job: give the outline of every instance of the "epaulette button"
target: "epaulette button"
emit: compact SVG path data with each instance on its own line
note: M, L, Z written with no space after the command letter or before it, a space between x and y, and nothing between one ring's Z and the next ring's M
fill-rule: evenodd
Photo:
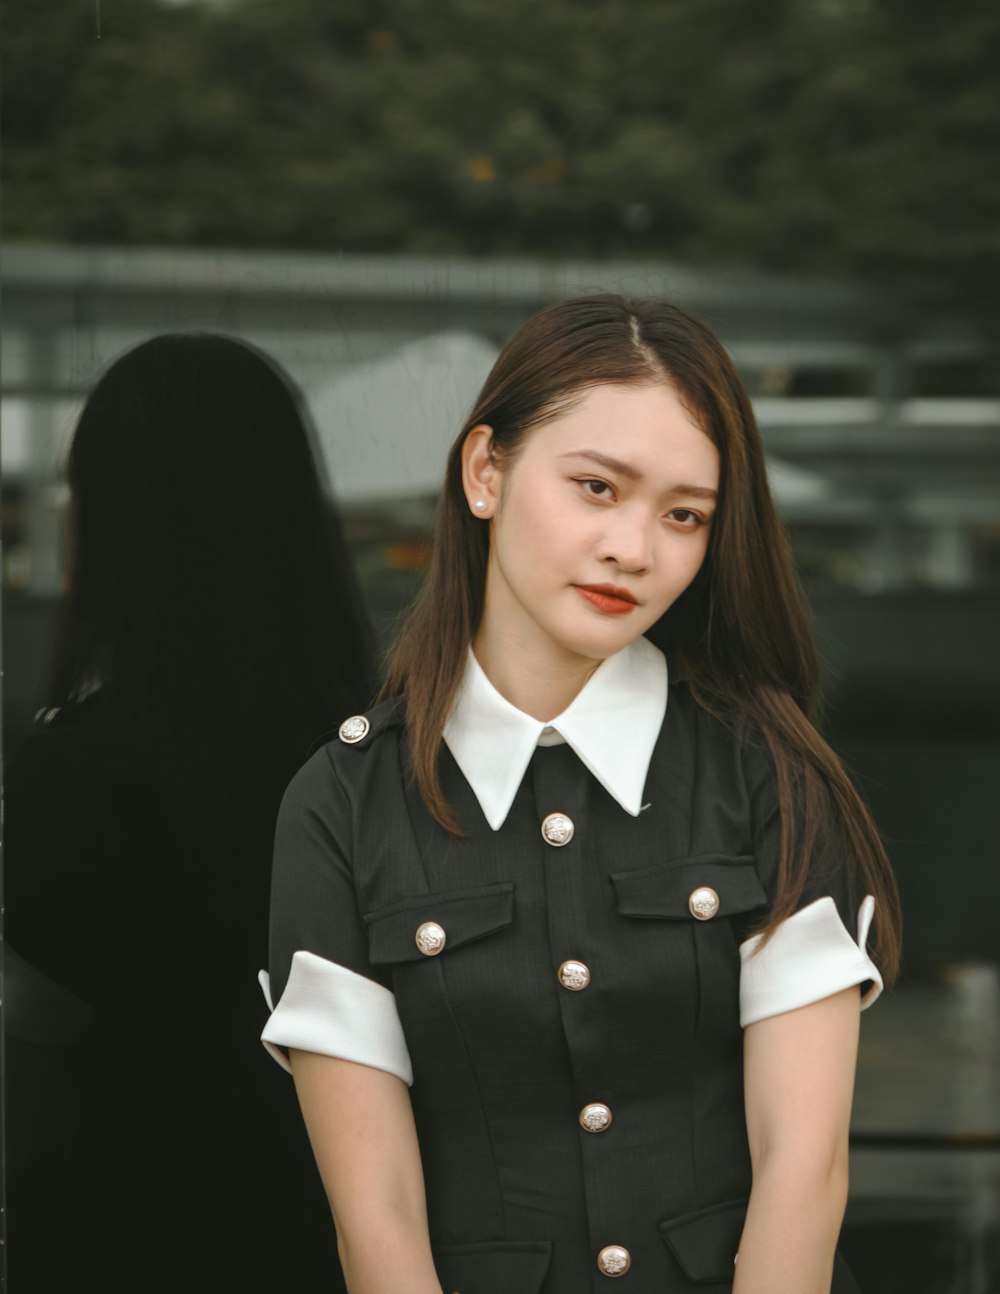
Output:
M340 740L348 744L355 744L363 740L370 730L369 720L364 715L356 715L347 719L340 725L339 732Z

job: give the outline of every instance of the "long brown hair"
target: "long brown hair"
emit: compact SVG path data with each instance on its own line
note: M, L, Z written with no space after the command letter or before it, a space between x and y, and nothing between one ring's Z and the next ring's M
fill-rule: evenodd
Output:
M498 358L450 452L439 507L431 567L424 588L405 621L391 655L383 697L406 693L408 734L415 777L430 812L444 828L456 834L458 826L440 785L438 763L443 732L483 610L489 547L489 527L470 513L462 486L462 446L472 427L489 425L499 462L508 464L531 429L550 418L596 384L669 382L721 455L719 500L706 558L695 580L651 631L702 705L758 730L773 759L783 832L777 890L764 936L799 906L824 818L833 810L862 888L878 900L878 959L887 981L897 973L900 947L899 895L881 841L865 805L835 755L811 723L817 698L818 668L810 616L794 571L785 533L770 494L762 445L750 402L729 357L710 331L686 312L664 302L599 295L559 303L533 316L517 331Z

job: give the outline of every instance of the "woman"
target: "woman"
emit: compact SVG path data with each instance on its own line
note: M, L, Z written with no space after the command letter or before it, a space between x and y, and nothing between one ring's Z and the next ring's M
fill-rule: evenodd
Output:
M276 1005L263 1039L290 1066L337 1225L342 1262L351 1294L579 1294L619 1277L637 1294L733 1290L737 1294L845 1294L856 1286L834 1251L847 1191L847 1137L860 1011L898 964L898 906L891 874L869 818L838 762L806 717L817 689L814 651L747 398L725 353L706 329L672 306L603 296L557 304L526 323L503 351L449 457L432 572L396 646L382 705L347 721L292 782L279 817L272 896L271 993ZM879 907L879 970L865 950L872 905Z
M330 1289L329 1281L308 1274L337 1260L321 1191L313 1185L307 1145L292 1095L255 1044L264 1013L252 979L265 951L273 827L282 791L319 730L371 696L364 619L336 519L323 495L302 402L284 375L261 353L235 338L196 334L158 336L127 352L101 377L82 410L69 453L70 567L54 693L39 729L13 757L6 780L6 935L34 979L21 978L17 1012L8 1009L11 1118L27 1143L10 1179L12 1283L23 1293L71 1289L82 1277L108 1291L215 1290ZM73 1025L61 1038L52 1021L58 1016Z

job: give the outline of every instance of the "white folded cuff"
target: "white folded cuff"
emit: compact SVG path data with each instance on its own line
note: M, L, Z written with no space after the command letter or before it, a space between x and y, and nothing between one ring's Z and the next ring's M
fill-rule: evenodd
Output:
M866 896L859 907L857 941L846 929L833 899L827 895L782 921L761 949L762 935L754 935L741 944L740 1016L741 1026L815 1002L849 987L871 981L861 1000L862 1010L871 1005L882 992L883 982L879 971L866 952L866 942L875 907L874 896Z
M276 1008L271 1001L269 974L261 970L258 978L272 1014L260 1037L267 1051L288 1073L292 1071L283 1049L294 1048L340 1058L388 1071L412 1086L412 1068L393 993L381 985L339 965L303 950L294 954L286 987Z

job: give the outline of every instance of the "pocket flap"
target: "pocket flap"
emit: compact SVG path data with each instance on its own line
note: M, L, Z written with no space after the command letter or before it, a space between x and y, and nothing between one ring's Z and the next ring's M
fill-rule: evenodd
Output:
M748 1200L743 1198L713 1206L661 1223L659 1229L664 1240L688 1278L696 1282L732 1281L733 1270L746 1215Z
M496 1241L434 1248L434 1256L443 1294L515 1294L537 1294L550 1266L552 1244L547 1241Z
M415 896L365 915L364 920L368 928L370 961L374 964L391 963L424 959L426 955L416 946L416 932L424 923L435 922L445 932L444 953L510 925L513 914L513 883L507 882L486 886Z
M753 857L707 854L670 861L646 868L612 874L611 879L616 892L619 910L623 915L644 918L692 919L688 904L693 891L709 886L719 897L718 915L725 917L766 905L767 897L757 873Z

